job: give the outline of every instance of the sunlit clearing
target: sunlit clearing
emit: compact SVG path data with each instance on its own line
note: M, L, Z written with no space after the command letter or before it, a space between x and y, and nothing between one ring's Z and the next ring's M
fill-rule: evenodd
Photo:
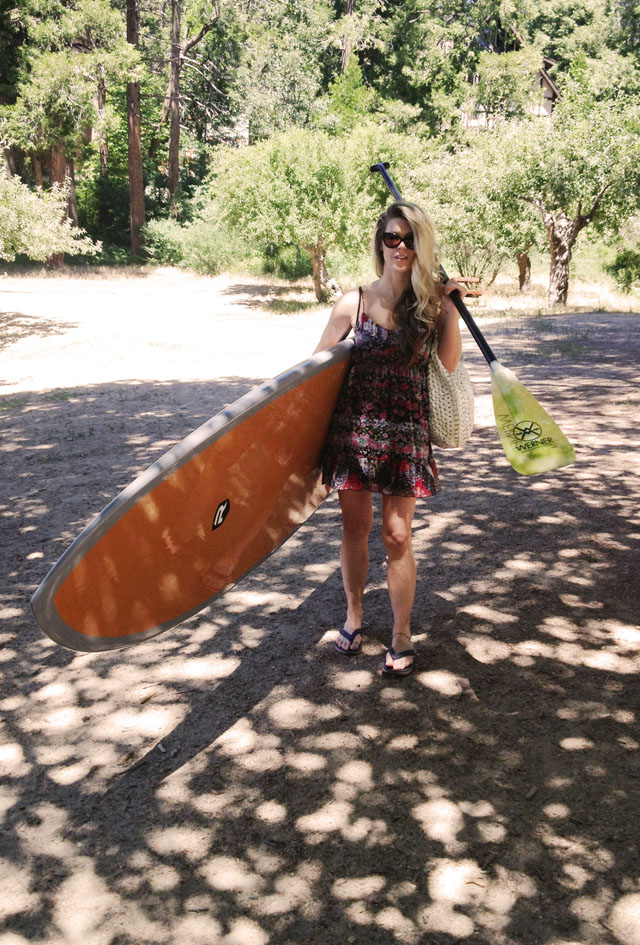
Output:
M285 820L287 811L283 805L275 801L266 801L258 806L255 813L257 818L267 823L278 823Z
M570 816L571 811L565 804L559 803L546 805L544 808L544 813L549 819L554 820L564 819Z
M123 730L133 730L142 734L154 737L163 734L181 720L184 714L184 709L175 707L168 708L156 707L151 707L138 713L122 711L113 713L108 719L107 729L110 739L114 731Z
M350 815L352 811L352 805L343 801L331 801L314 813L300 817L296 822L296 827L303 832L328 833L337 830L344 830L348 827Z
M468 860L453 861L447 860L438 861L429 875L429 892L433 901L444 901L459 905L467 904L478 898L486 887L486 881L480 868L474 861Z
M619 624L612 621L604 621L604 628L618 645L625 648L640 648L640 628L631 625Z
M458 833L462 830L464 825L463 816L459 808L455 803L444 798L438 798L424 803L413 808L412 813L415 818L420 824L425 834L431 839L441 842L447 848L455 852L460 846L456 838Z
M86 760L72 765L50 769L47 774L54 782L60 785L69 785L80 781L87 777L91 768L91 762Z
M192 658L183 661L179 667L173 661L161 674L162 678L172 681L179 679L192 680L214 680L229 676L240 665L240 659L236 657L229 657L225 658L218 656L198 659Z
M19 743L6 743L0 746L0 763L5 771L13 766L22 764L25 760L23 750Z
M10 620L24 615L24 610L19 608L8 606L2 606L0 609L0 619L6 620Z
M332 888L332 894L336 897L343 900L354 899L362 899L381 891L385 887L386 881L384 877L379 875L372 875L367 877L352 877L341 879L336 879Z
M218 943L224 941L221 927L219 922L209 915L205 914L191 914L178 918L173 929L174 942L188 942L194 945L209 945L214 942ZM186 903L187 910L191 909L198 910L208 908L203 905Z
M313 704L304 699L287 698L280 701L269 709L269 715L272 720L278 727L288 729L299 729L307 727L310 723L314 712L314 708Z
M248 754L240 759L240 763L244 769L258 772L265 771L273 771L283 766L283 756L279 750L272 748L260 748Z
M401 936L414 938L416 927L397 907L388 907L381 910L376 917L376 924L394 933L396 937Z
M192 862L202 860L207 854L209 847L209 839L206 834L199 832L192 828L180 827L172 827L164 829L153 831L149 837L149 846L160 855L181 855Z
M254 921L245 918L241 918L232 922L230 933L216 940L221 945L267 945L271 937Z
M333 685L338 689L346 691L354 691L369 688L376 678L373 672L364 670L359 671L343 672L337 672L334 674Z
M416 676L419 683L428 688L444 696L450 697L460 695L464 688L462 682L461 678L446 670L422 672Z
M640 894L626 895L616 903L612 910L607 924L622 945L640 945Z
M594 747L593 742L585 738L577 737L569 737L560 741L560 746L567 751L580 751L589 749Z
M364 790L370 790L373 786L372 766L369 762L353 760L342 766L336 773L338 778L350 784L353 784Z
M0 898L0 919L4 919L10 916L23 914L38 907L39 895L35 892L29 892L33 882L33 877L29 875L28 870L12 863L8 876L3 872L3 894ZM1 936L0 941L4 945L4 936ZM16 936L16 941L24 941Z
M510 647L506 644L490 638L478 636L465 635L465 636L460 635L459 640L472 658L481 663L486 664L496 663L509 658L511 653Z
M253 893L258 893L264 888L264 880L244 863L231 857L219 856L211 859L200 868L200 873L211 887L218 890Z
M288 752L286 755L286 761L287 765L301 772L311 772L320 770L327 766L327 758L316 753L306 752Z
M82 712L79 708L73 707L65 707L57 710L49 714L46 719L46 724L58 729L68 729L72 727L80 725L82 721Z
M500 624L507 624L517 622L518 618L516 615L508 614L493 608L478 604L472 604L460 608L460 612L468 613L480 619L485 620L491 623Z
M55 682L44 686L34 694L33 698L39 701L54 701L59 704L66 701L71 702L75 702L75 693L73 687L67 683Z
M68 876L58 888L52 920L62 934L62 939L70 945L79 945L91 941L95 941L108 915L112 915L119 907L119 899L114 893L110 892L105 882L93 872L93 866L87 866L75 871L72 875ZM69 908L69 903L73 903L73 908Z

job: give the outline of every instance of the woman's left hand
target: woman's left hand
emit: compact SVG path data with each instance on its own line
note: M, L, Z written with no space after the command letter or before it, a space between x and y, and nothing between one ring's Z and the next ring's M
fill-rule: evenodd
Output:
M467 295L467 289L465 285L450 279L440 287L442 292L441 301L442 308L446 315L455 314L457 310L450 296L456 290L460 293L460 297L463 298Z

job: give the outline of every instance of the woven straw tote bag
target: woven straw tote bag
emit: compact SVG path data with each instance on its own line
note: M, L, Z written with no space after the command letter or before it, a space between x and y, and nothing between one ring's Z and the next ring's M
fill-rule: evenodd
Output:
M435 344L428 362L428 382L430 413L430 436L433 444L444 449L454 449L464 447L471 434L474 422L474 396L470 377L461 358L453 372L449 372L440 361Z

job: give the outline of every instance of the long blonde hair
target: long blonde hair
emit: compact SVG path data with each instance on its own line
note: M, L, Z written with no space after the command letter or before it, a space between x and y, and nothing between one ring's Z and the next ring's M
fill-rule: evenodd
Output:
M435 331L436 322L440 307L440 296L437 289L439 281L439 250L434 226L429 216L417 205L404 201L396 201L389 206L377 221L373 239L373 254L376 273L380 278L384 270L384 260L382 239L389 221L395 218L404 219L411 228L414 238L415 256L411 271L411 287L395 303L393 313L394 326L400 333L400 356L409 363L415 359L422 345Z

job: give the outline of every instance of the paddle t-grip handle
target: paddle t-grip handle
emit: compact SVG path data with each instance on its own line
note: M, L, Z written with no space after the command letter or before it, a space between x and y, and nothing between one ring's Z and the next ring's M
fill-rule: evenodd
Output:
M450 296L459 313L484 356L490 364L498 360L471 315L458 291L454 291ZM385 162L380 162L370 167L370 173L380 173L395 200L402 201L402 196L388 172L389 163ZM440 275L443 282L447 282L449 277L441 264L440 269Z

